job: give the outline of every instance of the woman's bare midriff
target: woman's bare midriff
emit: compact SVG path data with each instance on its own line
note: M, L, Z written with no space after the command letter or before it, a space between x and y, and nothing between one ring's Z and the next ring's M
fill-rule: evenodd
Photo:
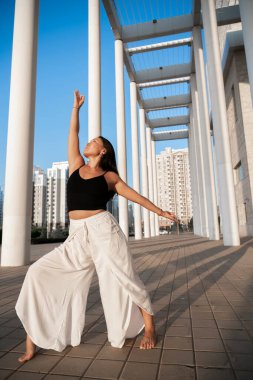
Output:
M101 212L105 211L104 209L101 209L97 210L75 210L69 211L69 218L72 219L81 219L89 217Z

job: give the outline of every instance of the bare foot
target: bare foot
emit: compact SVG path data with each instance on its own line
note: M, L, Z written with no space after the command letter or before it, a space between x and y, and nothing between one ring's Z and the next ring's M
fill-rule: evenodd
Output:
M143 337L140 343L140 349L151 349L155 347L156 343L156 335L154 327L153 329L147 331L146 329Z
M25 362L33 358L35 354L35 350L34 352L27 352L20 357L19 356L18 361L22 363L23 362Z
M27 335L26 342L26 351L22 356L18 358L18 361L22 363L32 359L34 357L36 349L36 345L32 342L31 338Z

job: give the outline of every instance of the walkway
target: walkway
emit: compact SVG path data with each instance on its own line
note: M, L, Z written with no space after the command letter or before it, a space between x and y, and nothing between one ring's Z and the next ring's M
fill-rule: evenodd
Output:
M83 378L87 379L162 380L253 380L253 239L242 239L242 247L224 247L221 242L211 242L203 238L198 238L188 233L180 235L165 235L130 243L137 269L150 292L156 314L157 331L159 335L157 347L152 350L142 350L138 348L141 336L127 342L122 349L112 348L108 343L96 276L93 280L88 300L87 321L80 346L74 348L69 346L62 353L40 349L34 359L24 364L20 364L17 359L24 350L25 333L14 311L14 307L27 267L1 268L0 345L0 379L51 380L75 380ZM33 260L50 251L56 244L32 246Z

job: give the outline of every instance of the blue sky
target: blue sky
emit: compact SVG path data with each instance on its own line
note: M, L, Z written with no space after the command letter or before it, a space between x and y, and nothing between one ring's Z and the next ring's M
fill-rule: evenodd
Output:
M86 101L80 112L80 151L86 145L88 133L87 123L88 83L88 26L87 22L88 10L86 0L63 0L59 1L41 0L39 11L38 55L37 70L34 154L34 165L47 169L54 161L67 161L67 140L69 124L73 100L73 93L75 89L79 89L80 93L86 95ZM0 0L0 147L0 187L4 186L9 101L14 13L14 0ZM101 3L101 51L102 101L102 134L112 142L117 156L116 129L115 82L114 47L114 37L106 13ZM128 185L132 186L131 134L130 117L129 80L126 72L125 75L127 156ZM166 147L179 148L187 147L187 140L156 142L156 154Z

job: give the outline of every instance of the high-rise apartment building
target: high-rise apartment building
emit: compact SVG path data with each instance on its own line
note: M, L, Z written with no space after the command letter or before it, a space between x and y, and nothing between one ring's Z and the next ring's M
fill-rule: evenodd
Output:
M163 210L167 210L175 213L182 222L186 224L189 222L192 216L192 203L191 194L190 175L189 168L188 149L173 150L169 147L156 156L157 175L158 195L158 204ZM172 223L167 219L160 217L160 225L164 226Z
M35 166L34 165L33 172L33 194L32 217L32 225L41 227L46 226L46 186L47 184L46 175L43 169L39 167Z
M46 201L47 219L47 223L49 231L60 229L64 229L68 227L69 221L67 209L66 194L66 188L67 182L69 175L69 170L68 161L61 162L54 162L51 168L47 168L47 190Z

